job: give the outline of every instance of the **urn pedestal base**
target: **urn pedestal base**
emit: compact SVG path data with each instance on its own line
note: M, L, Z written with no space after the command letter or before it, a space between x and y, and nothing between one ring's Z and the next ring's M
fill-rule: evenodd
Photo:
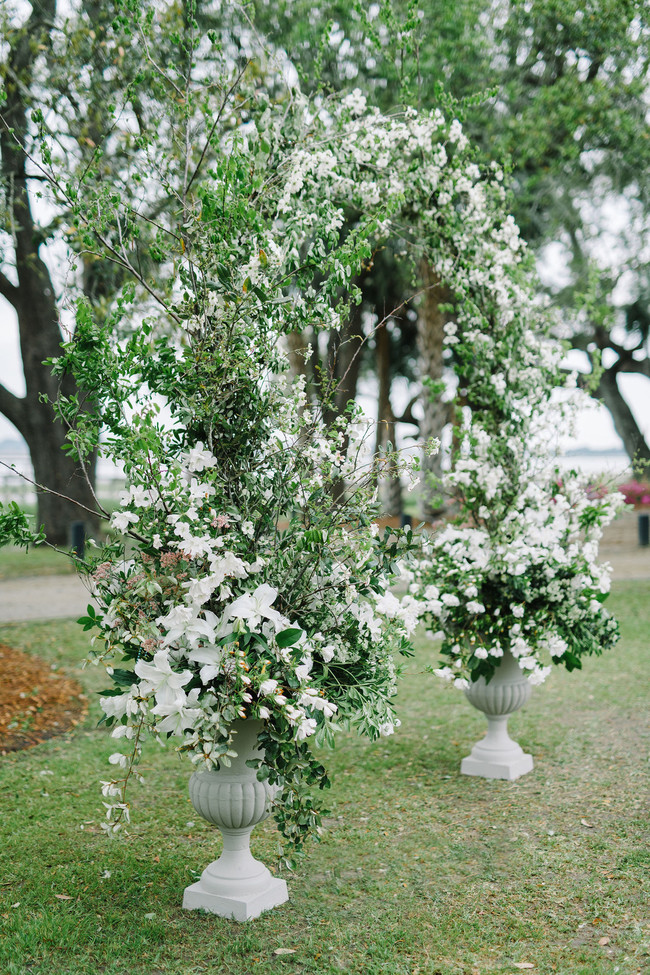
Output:
M204 870L200 880L189 886L184 891L183 908L187 910L201 909L217 915L242 922L257 917L263 912L280 905L288 900L288 891L286 881L273 877L264 865L250 857L245 877L228 876L228 864L223 857L211 864Z
M516 779L533 769L533 758L508 736L506 725L507 716L488 717L488 732L485 738L474 745L470 754L462 760L461 767L462 774L510 780Z

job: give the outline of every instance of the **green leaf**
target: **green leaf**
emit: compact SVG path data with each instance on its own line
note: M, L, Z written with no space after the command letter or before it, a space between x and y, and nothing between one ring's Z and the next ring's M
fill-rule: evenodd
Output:
M303 630L298 628L289 628L276 635L276 645L282 649L289 647L295 644L303 634Z
M113 670L113 672L111 676L114 682L120 686L129 687L133 684L138 682L138 676L133 671L129 671L119 668Z

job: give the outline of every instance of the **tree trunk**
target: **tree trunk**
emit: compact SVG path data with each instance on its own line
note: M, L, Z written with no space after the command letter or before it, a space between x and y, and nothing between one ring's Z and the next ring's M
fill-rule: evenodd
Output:
M60 355L61 335L54 287L48 269L40 255L41 237L32 213L28 187L26 146L33 59L48 46L55 12L55 0L45 0L32 8L32 13L24 27L15 34L4 73L6 97L0 134L1 175L12 190L10 198L10 229L13 240L17 285L0 273L0 293L10 302L17 314L26 393L22 399L0 386L0 409L25 438L30 451L36 481L51 491L65 495L65 500L39 490L38 497L38 522L43 523L49 542L66 547L70 544L70 526L72 521L85 520L88 531L96 533L99 524L98 517L82 511L73 502L78 502L93 510L95 506L91 485L94 479L95 457L89 463L90 484L80 473L78 463L61 452L66 434L60 422L55 422L51 405L43 397L53 402L58 394L58 385L44 359ZM78 392L71 378L64 388L67 396Z
M396 425L390 397L391 379L390 346L390 336L385 318L378 326L375 332L377 377L378 381L378 406L376 444L375 450L376 466L380 475L379 488L383 514L391 516L399 516L402 511L402 495L400 478L395 464L386 456L388 442L395 451L396 434Z
M440 392L427 388L427 382L440 383L443 378L443 346L445 315L439 306L449 297L432 267L423 261L420 266L420 274L424 289L418 312L418 342L421 376L423 382L422 403L424 415L420 425L420 436L425 443L435 437L441 438L444 427L448 421L448 404L442 401ZM431 521L445 509L441 495L442 477L442 451L432 456L423 453L421 467L420 490L420 514L423 520Z
M20 296L16 301L26 391L21 412L14 422L29 447L35 480L43 488L37 489L38 525L44 525L48 541L62 547L70 546L71 524L76 521L84 521L87 534L97 535L99 521L94 498L96 455L88 459L86 477L79 461L62 452L66 441L66 431L61 421L55 419L51 403L56 399L59 392L58 384L44 360L59 355L62 340L49 272L34 250L27 259L23 254L23 262L29 266L27 271L19 264ZM80 393L70 377L65 381L63 391L68 396ZM50 401L43 401L44 394ZM30 283L29 291L25 279Z
M611 414L616 431L620 437L629 456L634 470L640 476L647 475L650 462L650 450L638 425L627 403L619 390L617 379L619 371L614 365L602 373L595 395L599 400L600 398Z
M354 305L350 312L350 317L345 326L331 335L328 347L328 355L324 411L325 422L330 425L335 419L343 414L349 402L356 397L361 361L361 353L364 340L361 317L361 305Z

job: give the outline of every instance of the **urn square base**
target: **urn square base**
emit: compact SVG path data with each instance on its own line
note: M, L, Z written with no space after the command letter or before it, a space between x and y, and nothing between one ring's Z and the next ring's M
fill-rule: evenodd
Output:
M202 909L220 916L242 922L256 917L264 912L282 904L288 900L288 891L286 881L274 877L264 890L248 895L241 893L236 896L230 897L213 893L205 889L200 880L184 889L183 909L190 910Z
M518 755L504 757L476 754L477 750L476 745L471 754L463 759L461 765L461 774L491 778L513 780L527 773L533 769L533 759L531 755L523 752L520 748Z

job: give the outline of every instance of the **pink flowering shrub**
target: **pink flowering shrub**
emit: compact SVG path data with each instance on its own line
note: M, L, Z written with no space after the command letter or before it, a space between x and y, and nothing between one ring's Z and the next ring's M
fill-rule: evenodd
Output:
M618 487L619 492L623 495L626 504L633 505L650 505L650 484L633 479L633 480L626 482Z

